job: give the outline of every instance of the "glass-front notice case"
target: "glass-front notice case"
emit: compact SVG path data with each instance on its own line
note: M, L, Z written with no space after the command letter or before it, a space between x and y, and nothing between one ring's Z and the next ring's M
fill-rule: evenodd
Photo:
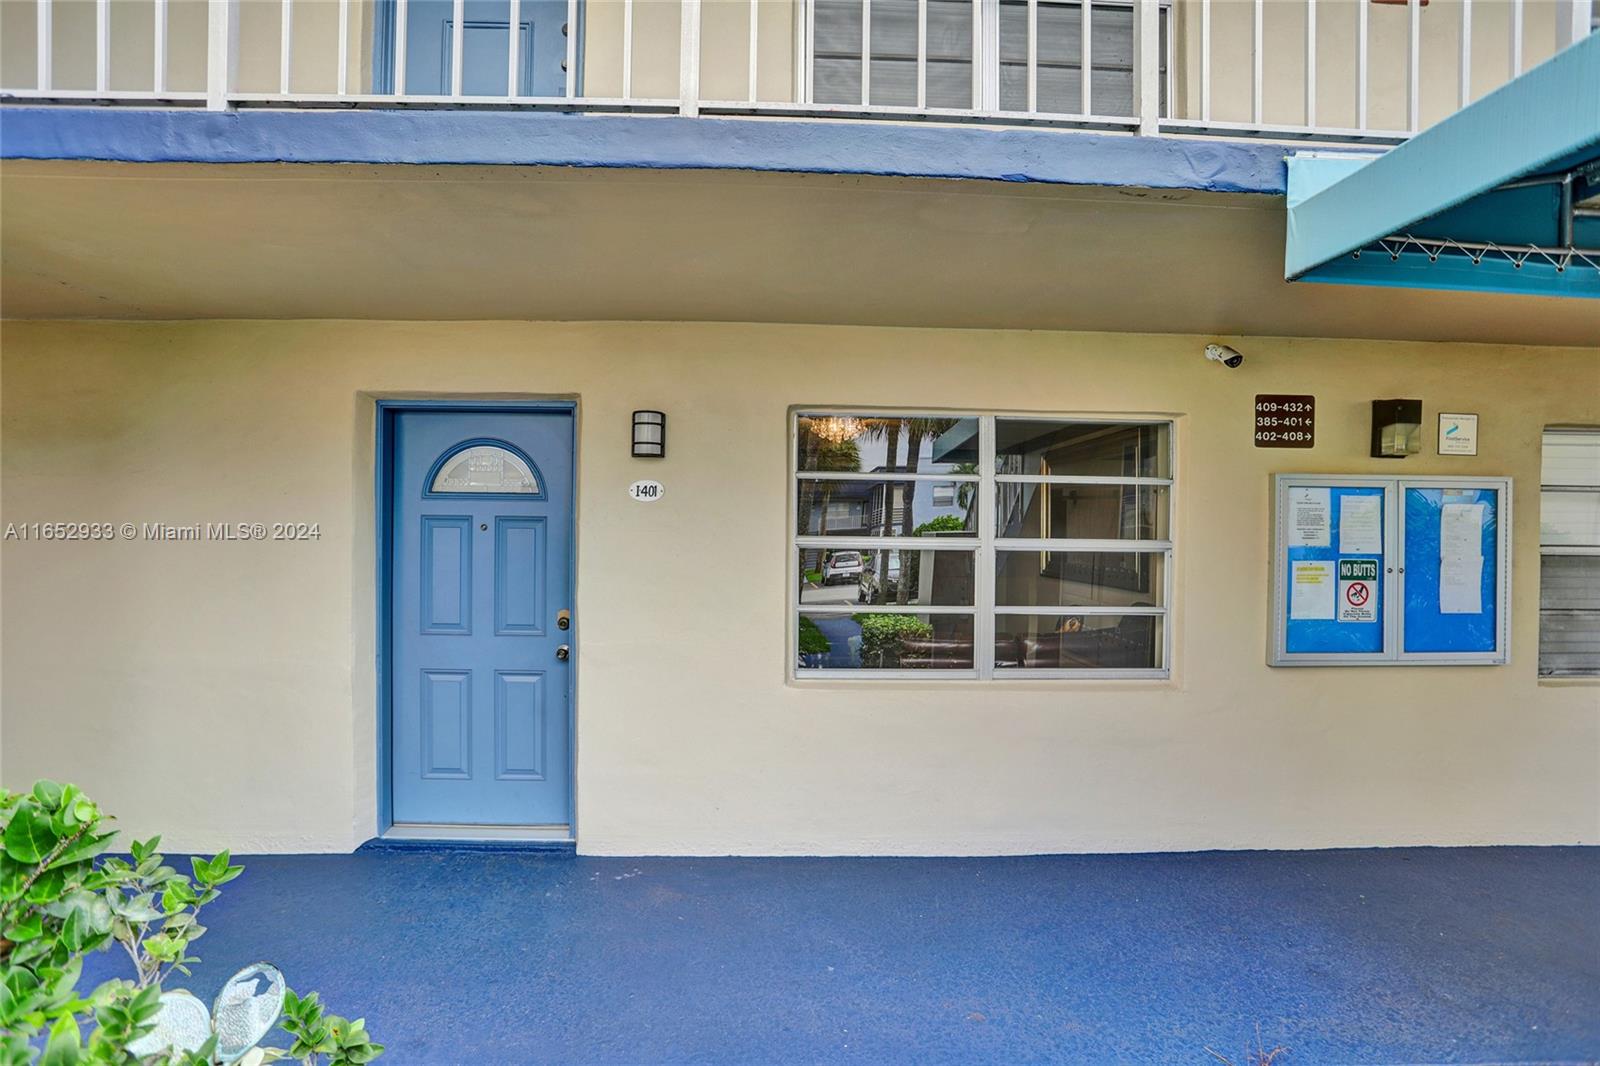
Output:
M1511 481L1504 478L1397 478L1315 475L1275 475L1270 665L1504 664L1509 656Z

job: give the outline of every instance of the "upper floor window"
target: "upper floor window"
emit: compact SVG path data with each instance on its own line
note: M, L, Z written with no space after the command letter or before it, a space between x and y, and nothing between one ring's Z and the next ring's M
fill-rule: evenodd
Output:
M1600 675L1600 428L1554 428L1545 430L1543 441L1540 518L1540 625L1539 674L1546 676Z
M1029 112L1028 58L1030 37L1028 0L926 0L925 10L918 0L813 0L812 97L813 103ZM1133 8L1129 2L1093 2L1089 8L1089 109L1083 107L1084 10L1079 0L1038 0L1033 9L1037 25L1035 110L1051 114L1134 115ZM1165 109L1168 44L1168 7L1161 6L1161 90ZM871 56L863 86L863 44Z
M894 676L906 672L968 678L1117 676L1163 677L1168 674L1172 464L1170 423L986 415L806 411L795 414L793 574L797 676Z

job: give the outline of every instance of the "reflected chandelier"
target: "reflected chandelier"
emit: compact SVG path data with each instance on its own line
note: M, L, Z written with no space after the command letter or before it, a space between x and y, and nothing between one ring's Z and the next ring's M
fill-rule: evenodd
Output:
M825 441L836 444L859 437L865 430L866 426L862 418L830 416L812 419L811 432Z

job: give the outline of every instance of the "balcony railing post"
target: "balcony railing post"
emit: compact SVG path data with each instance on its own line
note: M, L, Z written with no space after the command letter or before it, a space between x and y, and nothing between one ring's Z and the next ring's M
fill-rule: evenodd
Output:
M700 75L701 0L680 0L680 115L694 116L699 114Z
M1136 0L1134 24L1134 56L1135 100L1138 123L1137 133L1141 135L1154 135L1159 132L1161 72L1160 67L1160 0Z
M238 13L235 8L237 0L208 0L207 99L208 109L225 110L228 106L228 98L231 91L234 60L237 51Z
M1560 51L1588 35L1593 17L1594 0L1558 0L1556 7L1556 48Z

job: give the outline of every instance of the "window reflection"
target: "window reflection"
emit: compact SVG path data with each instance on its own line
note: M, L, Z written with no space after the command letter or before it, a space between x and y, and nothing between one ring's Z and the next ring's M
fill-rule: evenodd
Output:
M1086 615L1036 616L1000 615L996 616L995 661L996 668L1045 669L1155 669L1161 667L1160 615Z
M800 670L816 669L851 670L973 669L974 657L974 618L970 615L864 612L851 615L802 613L799 620L797 657Z
M976 535L977 486L975 482L942 483L931 481L815 480L802 478L798 483L797 531L800 535L854 537L877 536L931 537Z
M1031 550L997 552L995 602L1003 607L1056 606L1158 606L1164 602L1164 552L1057 552Z
M840 606L909 604L913 605L968 606L974 604L974 555L967 551L930 550L916 551L816 548L799 550L799 600L802 607L822 605Z
M798 470L803 471L882 473L944 473L976 475L978 458L978 420L974 418L934 417L889 417L865 414L851 415L808 413L798 416Z
M1072 422L1049 420L996 419L996 473L1004 474L1117 477L1170 477L1168 424L1117 424Z
M1002 538L1163 540L1168 537L1167 487L1146 485L1052 484L1033 482L1002 482L997 485L996 534Z

